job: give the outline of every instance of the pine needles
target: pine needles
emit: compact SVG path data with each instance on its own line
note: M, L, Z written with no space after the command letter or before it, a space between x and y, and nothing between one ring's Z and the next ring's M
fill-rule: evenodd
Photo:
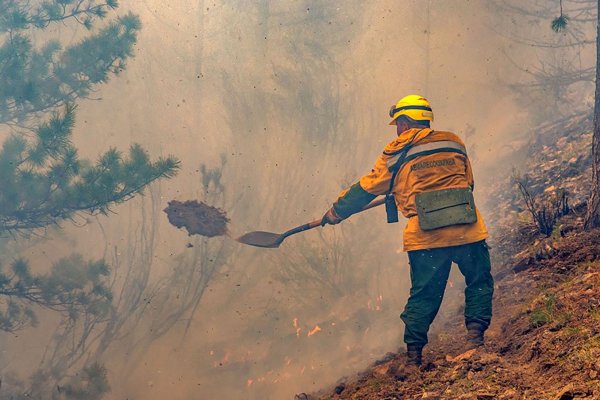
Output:
M560 32L566 29L569 19L567 15L563 13L562 0L560 0L560 15L554 19L553 20L551 24L551 27L554 32Z
M552 30L558 33L566 29L568 23L569 17L566 15L561 14L561 15L557 17L553 20L551 24Z

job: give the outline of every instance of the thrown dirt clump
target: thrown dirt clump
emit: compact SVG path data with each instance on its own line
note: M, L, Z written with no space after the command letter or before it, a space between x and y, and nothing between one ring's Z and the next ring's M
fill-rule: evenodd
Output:
M169 222L178 228L184 227L190 236L196 234L208 237L220 236L227 233L227 223L230 221L225 212L220 209L195 200L181 202L173 199L163 211L167 214Z

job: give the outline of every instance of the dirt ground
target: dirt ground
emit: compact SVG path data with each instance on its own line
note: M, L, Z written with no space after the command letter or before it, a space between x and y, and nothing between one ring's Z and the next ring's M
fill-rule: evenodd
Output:
M185 228L190 236L196 234L208 237L220 236L227 234L227 226L229 219L223 210L210 206L196 200L181 202L173 199L164 210L168 217L169 222L178 228Z
M559 239L530 246L529 252L534 260L524 269L514 272L515 263L508 263L496 273L496 285L494 322L487 333L485 348L467 351L462 322L458 320L445 326L448 334L431 342L425 349L423 366L417 370L404 370L404 354L390 354L380 362L353 378L341 381L334 387L313 395L299 394L296 399L486 399L528 399L537 400L600 399L600 230L586 231L579 229ZM539 247L552 249L544 258L535 260Z

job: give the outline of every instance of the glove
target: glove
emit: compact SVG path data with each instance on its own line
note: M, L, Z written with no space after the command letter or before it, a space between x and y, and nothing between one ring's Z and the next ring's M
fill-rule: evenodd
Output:
M336 225L334 224L339 224L343 219L338 215L333 207L331 207L324 215L321 221L321 226L325 226L327 224Z

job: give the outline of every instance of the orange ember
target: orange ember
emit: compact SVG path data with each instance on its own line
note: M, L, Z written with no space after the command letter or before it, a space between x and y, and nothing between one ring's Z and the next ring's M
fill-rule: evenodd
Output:
M308 332L307 336L309 336L309 337L315 334L320 331L321 331L321 329L317 324L313 329Z

